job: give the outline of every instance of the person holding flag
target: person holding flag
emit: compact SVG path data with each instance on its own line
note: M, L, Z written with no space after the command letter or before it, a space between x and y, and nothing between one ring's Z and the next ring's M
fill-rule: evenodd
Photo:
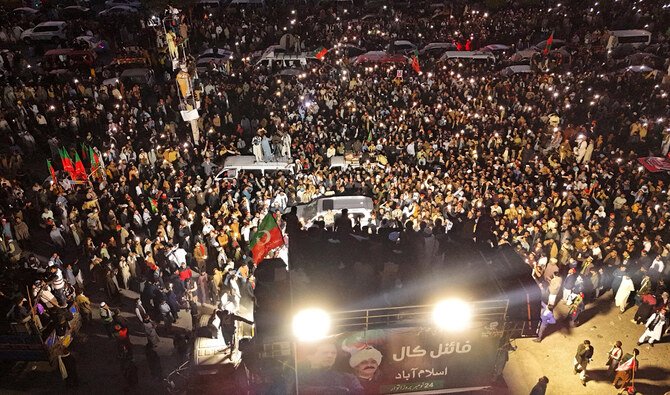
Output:
M65 148L59 149L59 151L63 168L70 176L72 180L76 179L76 175L74 167L67 151Z
M418 57L418 51L415 49L411 59L411 65L414 71L418 74L422 71L421 70Z
M615 377L613 383L614 387L618 389L626 386L630 384L634 386L634 381L635 373L639 367L637 357L639 355L639 351L636 347L631 354L626 354L623 359L625 361L620 363L616 370Z
M258 265L271 250L284 245L284 241L283 236L274 216L270 211L261 221L258 226L250 241L250 247L254 264Z
M543 51L543 55L548 55L552 45L554 37L554 35L553 30L549 37L546 41L546 43L545 47Z
M314 53L314 57L318 60L323 60L324 56L325 57L329 50L326 48L322 46L321 45Z
M51 160L47 159L47 164L51 177L52 185L53 185L57 184L57 179L55 171L52 165Z

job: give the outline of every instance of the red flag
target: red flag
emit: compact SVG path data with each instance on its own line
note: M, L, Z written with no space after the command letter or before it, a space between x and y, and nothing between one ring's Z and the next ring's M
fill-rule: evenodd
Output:
M75 170L73 166L72 162L65 148L64 148L60 150L60 154L63 167L64 170L70 175L71 179L76 179L75 174Z
M551 48L551 46L553 42L554 37L554 33L552 32L546 42L545 49L543 50L543 54L546 55L548 54Z
M467 51L471 51L472 49L472 41L469 39L467 39L465 45L465 50Z
M47 165L52 179L52 183L57 183L57 179L56 176L55 171L50 160L47 159Z
M261 221L257 228L257 230L250 242L250 245L254 264L258 265L272 249L276 248L284 244L284 240L278 225L272 213L268 213Z
M411 65L414 70L416 73L420 73L421 71L421 70L418 58L418 52L415 50L413 55Z
M633 355L629 354L627 354L623 357L628 359L621 363L620 363L616 369L618 371L636 370L637 368L637 363L636 359Z
M76 179L85 180L87 179L86 171L82 161L81 160L77 152L75 152L75 162L74 169L75 177Z
M323 59L328 52L329 51L328 49L324 47L320 47L320 48L316 50L315 55L314 55L316 59L321 60Z

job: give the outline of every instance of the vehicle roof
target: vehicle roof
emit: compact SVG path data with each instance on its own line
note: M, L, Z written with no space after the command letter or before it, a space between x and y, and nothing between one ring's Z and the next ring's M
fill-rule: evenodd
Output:
M427 44L422 48L434 48L447 47L451 46L455 47L455 44L454 44L450 42L434 42Z
M138 11L138 9L137 8L130 5L116 5L114 6L109 8L105 10L101 11L101 13L107 12L113 10L122 10L120 9L127 10L133 10Z
M79 50L71 48L65 48L63 49L55 49L49 50L43 54L45 55L43 56L64 55L88 54L94 54L96 53L90 50Z
M32 13L38 13L39 11L39 10L28 7L19 7L12 10L15 11L24 11Z
M35 27L46 26L59 26L68 24L64 21L46 21L48 22L43 22L35 26Z
M199 58L207 58L224 57L228 57L233 54L233 52L227 49L221 48L211 48L202 52L198 57Z
M147 73L151 71L149 68L130 68L125 70L121 73L121 77L125 77L142 76Z
M339 211L345 208L352 210L359 209L374 209L374 203L371 197L362 195L336 195L332 196L321 196L314 199L306 204L298 205L299 208L323 200L328 200L333 201L332 210Z
M510 49L511 47L507 45L501 44L489 44L479 50L486 50L484 49L493 50L503 50Z
M494 55L489 52L479 51L447 51L442 55L441 59L456 58L481 59L494 59Z
M394 55L390 55L384 51L370 51L356 57L355 63L358 63L367 61L376 62L374 61L381 62L401 62L406 61L406 57L398 54Z
M630 30L615 30L609 31L610 34L615 36L622 37L630 36L647 35L652 35L649 31L641 29L632 29Z
M292 163L285 161L261 162L256 162L254 155L234 155L236 156L231 156L225 159L224 168L238 168L252 170L258 170L289 169Z

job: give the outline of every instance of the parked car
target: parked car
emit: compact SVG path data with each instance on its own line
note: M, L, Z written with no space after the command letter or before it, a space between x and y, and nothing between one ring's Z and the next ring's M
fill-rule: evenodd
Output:
M115 6L108 9L102 11L98 13L98 16L101 17L117 15L126 15L138 13L138 9L131 6Z
M78 19L90 17L92 14L91 9L86 7L80 6L69 6L62 8L59 12L59 17L66 19Z
M202 52L198 57L196 63L196 67L199 73L202 73L213 67L217 68L219 70L225 70L224 66L232 59L233 55L232 51L224 49L218 48L211 48Z
M45 41L58 42L66 40L67 30L67 23L63 21L50 21L48 22L40 23L33 28L24 30L21 36L21 40L25 42L38 41Z
M553 39L552 43L551 44L551 49L557 49L562 47L566 45L566 41L559 39ZM539 51L543 51L545 48L547 44L547 40L543 40L535 45L533 48Z
M66 71L71 71L75 70L84 71L88 71L95 66L97 57L96 53L90 50L81 50L70 48L63 49L55 49L47 51L44 55L41 63L41 67L43 71L54 74L62 73Z
M407 63L408 60L406 56L398 54L393 55L388 53L384 51L371 51L364 54L358 56L354 58L353 62L354 64L369 63L385 64L388 63Z
M401 54L408 55L412 53L417 50L417 46L409 41L405 40L396 40L387 46L387 52L394 54Z
M449 51L453 51L457 50L457 46L453 43L449 42L433 42L435 43L430 43L423 47L419 52L420 55L424 55L433 57L437 57L441 56L444 52Z
M16 8L11 11L11 14L13 18L28 20L31 20L39 16L40 13L39 10L27 7L19 7L21 8Z
M491 44L486 46L479 49L479 51L490 52L498 59L509 56L513 47L507 45L501 44Z
M361 226L368 226L374 206L373 200L369 197L365 196L324 196L314 199L309 203L296 206L298 219L307 227L311 227L316 221L323 221L326 226L331 226L339 215L340 217L342 209L347 209L349 217L351 220L360 222Z
M327 54L333 54L337 56L343 55L346 58L351 58L362 54L367 52L367 50L356 46L351 44L338 44L335 48L330 50Z

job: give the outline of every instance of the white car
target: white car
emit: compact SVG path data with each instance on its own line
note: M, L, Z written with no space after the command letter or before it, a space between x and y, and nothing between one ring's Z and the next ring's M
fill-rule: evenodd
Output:
M134 14L138 12L138 9L131 6L126 6L120 5L122 6L115 6L108 9L102 11L98 13L98 16L102 17L106 16L117 15L125 15Z
M24 42L39 41L48 41L57 42L66 40L67 23L63 21L50 21L39 24L33 28L24 30L20 37Z
M196 66L199 72L205 72L209 68L210 62L213 62L218 68L225 65L227 63L233 58L233 54L230 50L218 48L212 48L204 51L199 55L197 59Z
M136 8L140 8L142 3L138 0L108 0L106 1L105 2L105 6L109 8L117 6L128 6Z

